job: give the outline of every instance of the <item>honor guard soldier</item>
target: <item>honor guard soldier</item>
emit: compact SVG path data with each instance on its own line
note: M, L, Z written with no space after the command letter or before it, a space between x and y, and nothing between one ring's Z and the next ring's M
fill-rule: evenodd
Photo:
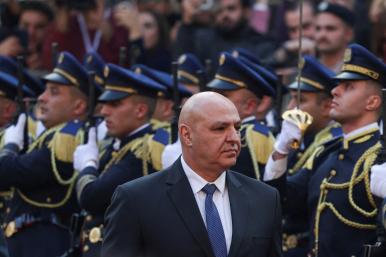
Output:
M40 113L39 118L47 129L41 136L32 143L24 154L19 154L23 150L25 118L25 113L19 116L17 124L6 129L4 136L4 147L0 155L0 189L15 187L14 194L7 212L5 227L5 233L11 256L17 257L32 256L60 256L69 246L69 219L72 213L78 209L73 191L77 174L73 169L73 153L83 136L81 120L85 117L87 108L88 77L84 68L72 55L66 52L61 52L54 70L43 78L46 82L46 89L38 98Z
M0 118L1 130L0 135L1 139L0 143L2 148L4 145L4 132L7 126L8 126L12 123L12 119L17 115L17 104L15 100L18 94L18 79L6 73L2 72L0 66ZM12 195L12 191L11 188L7 188L0 192L0 222L3 223L6 207ZM25 86L23 88L23 95L27 97L35 97L35 93Z
M241 48L237 48L232 51L232 56L239 58L241 60L254 70L268 82L272 88L276 89L276 108L271 108L275 100L272 96L262 96L261 102L259 110L256 114L256 119L265 125L271 130L274 135L278 133L279 125L279 120L281 120L277 117L281 111L282 95L288 93L287 88L281 84L278 77L272 69L268 67L263 66L259 59L252 53L246 49Z
M209 88L224 95L234 103L239 112L240 117L242 120L242 127L240 132L242 145L241 151L236 164L231 169L253 178L260 179L264 172L264 167L273 148L274 140L273 136L267 127L259 122L255 116L260 106L261 100L265 95L272 96L276 93L273 88L257 73L240 60L227 53L222 53L219 59L219 66L214 79L208 85Z
M195 94L206 88L206 83L207 75L203 66L196 56L190 53L182 54L178 59L178 69L177 74L178 78L178 82L185 86L193 94ZM164 149L162 153L162 168L166 168L176 161L182 153L181 143L178 137L177 141L171 144L168 144Z
M314 117L313 123L308 127L304 134L302 143L298 149L289 152L287 165L288 175L290 176L303 167L317 147L330 140L341 135L342 131L339 124L331 120L329 113L331 109L332 98L331 91L337 84L333 79L334 73L320 63L313 56L304 56L302 60L302 67L300 81L300 85L297 80L288 86L291 97L287 107L288 110L296 108L298 106L300 110L304 111ZM306 257L309 241L307 218L306 210L302 209L294 213L289 213L284 216L283 231L283 244L284 256ZM299 94L299 104L298 101L298 92Z
M346 51L341 72L333 78L339 83L331 92L333 98L329 117L341 124L343 135L327 142L318 147L307 161L304 167L291 176L287 177L286 187L285 204L284 208L289 212L295 212L307 207L307 213L310 237L309 255L326 257L339 256L362 256L362 245L375 242L377 207L381 199L370 193L370 168L376 160L381 149L379 128L377 122L381 113L382 101L382 89L386 84L386 65L366 49L359 45L353 43ZM288 120L284 120L280 137L275 144L275 150L272 154L267 165L264 180L269 181L280 180L285 173L288 153L293 142L301 140L301 132L298 126Z
M162 93L157 98L157 102L156 109L153 115L151 122L154 132L151 143L151 151L156 169L160 170L165 167L162 164L162 155L166 145L171 143L171 125L170 123L176 114L175 111L173 97L174 90L173 85L173 78L169 74L152 69L144 65L136 65L132 67L136 73L143 74L162 85L166 88L166 93ZM178 84L178 92L182 100L189 97L193 94L181 84Z
M39 109L36 105L36 99L44 90L44 86L41 80L34 78L27 70L20 67L18 63L13 59L9 57L4 56L0 56L0 71L11 76L16 79L18 84L20 79L22 79L25 87L32 91L34 95L32 96L27 94L23 95L23 101L26 106L28 113L28 129L29 139L30 143L42 133L45 129L41 122L37 120L37 115L39 115ZM16 94L14 100L16 99L17 93ZM19 78L20 75L23 78Z
M156 105L156 99L159 92L166 92L165 87L142 75L109 63L105 68L105 90L98 100L102 103L100 114L105 118L108 134L114 141L99 153L95 133L95 128L91 128L88 137L88 143L78 147L74 154L74 168L80 172L76 185L77 196L81 206L87 213L83 230L83 256L100 256L100 249L103 238L103 217L116 187L128 181L150 174L156 170L153 166L148 143L153 132L150 120Z
M83 64L87 71L92 72L94 72L94 80L96 84L100 89L101 91L104 87L105 81L104 71L106 64L102 58L98 53L94 52L90 52L85 55L83 60ZM105 122L103 119L99 119L98 118L96 128L97 126L97 134L98 142L101 142L108 143L107 130ZM99 117L100 105L97 105L95 109L95 112Z
M174 115L173 106L174 105L173 98L173 79L171 75L167 73L161 71L155 70L144 65L139 64L132 67L132 68L136 73L144 75L165 87L167 89L166 93L160 94L157 99L157 103L155 111L152 117L153 119L152 123L154 130L162 126L162 122L170 123ZM190 97L192 93L182 85L180 83L178 86L180 96L182 99Z

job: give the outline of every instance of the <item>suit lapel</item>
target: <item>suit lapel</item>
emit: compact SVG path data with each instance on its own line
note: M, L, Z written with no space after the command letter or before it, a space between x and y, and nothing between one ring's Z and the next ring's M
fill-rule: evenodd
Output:
M167 183L169 187L167 191L169 197L176 208L181 218L188 229L199 244L203 249L208 257L214 257L210 244L207 232L204 224L198 207L191 188L188 180L184 172L182 167L180 157L173 165L169 170L168 178L166 183Z
M232 240L230 250L228 256L229 257L237 256L237 252L240 247L245 234L248 222L248 197L247 193L243 191L241 183L237 179L232 173L228 171L227 174L227 184L228 190L231 209L232 223Z

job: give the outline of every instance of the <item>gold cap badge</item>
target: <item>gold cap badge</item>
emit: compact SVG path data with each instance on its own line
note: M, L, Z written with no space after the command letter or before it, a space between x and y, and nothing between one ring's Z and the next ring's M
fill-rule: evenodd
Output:
M109 74L109 67L106 65L104 69L104 73L103 74L105 78L107 78Z
M224 56L226 55L222 54L219 59L219 64L220 66L224 64L225 62L226 57Z
M348 47L345 51L344 56L344 62L349 62L351 60L352 54L352 50L349 48Z

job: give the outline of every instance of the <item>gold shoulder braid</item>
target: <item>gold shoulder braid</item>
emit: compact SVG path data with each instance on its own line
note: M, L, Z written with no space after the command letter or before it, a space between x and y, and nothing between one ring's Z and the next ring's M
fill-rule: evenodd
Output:
M359 158L354 167L350 181L345 183L337 184L327 182L336 174L331 173L329 178L324 179L320 187L320 194L315 219L315 226L314 231L315 241L314 250L318 252L319 232L319 226L321 214L324 209L329 208L340 221L349 226L359 229L376 229L376 224L362 224L345 218L335 207L333 203L325 202L329 189L340 190L348 189L348 196L350 205L362 215L368 218L375 217L377 214L377 207L374 199L371 193L370 187L369 176L370 170L378 155L382 147L379 142L370 148ZM364 180L367 197L371 205L374 209L371 211L365 211L354 202L353 191L354 186ZM358 175L361 166L363 166L362 173Z
M63 128L64 124L46 131L30 146L28 152L30 152L36 148L41 147L48 135L55 134L51 140L48 145L51 151L51 163L53 172L58 183L63 186L68 186L67 192L62 200L56 203L43 203L35 201L29 198L18 189L17 190L22 199L26 202L30 204L38 207L49 208L57 208L63 206L67 202L71 195L75 182L78 173L74 171L72 176L69 180L64 180L61 176L56 164L56 158L59 157L58 159L62 161L72 162L72 156L68 153L74 151L76 146L81 143L84 139L84 131L82 130L78 131L75 137L67 141L63 141L63 135L67 140L70 139L58 132ZM65 144L67 147L63 148Z
M132 152L137 158L142 160L143 165L143 170L142 172L144 176L148 174L148 170L147 163L149 160L149 154L147 150L148 148L147 143L150 136L151 135L147 134L146 135L140 138L135 139L131 141L124 146L117 152L113 155L109 162L106 165L104 169L103 173L108 170L111 166L119 162L128 152Z
M254 169L255 175L257 180L260 180L259 163L266 164L270 155L273 151L274 139L272 135L267 136L253 130L255 125L247 124L242 126L242 129L245 129L245 138L242 138L242 147L247 146L251 157Z

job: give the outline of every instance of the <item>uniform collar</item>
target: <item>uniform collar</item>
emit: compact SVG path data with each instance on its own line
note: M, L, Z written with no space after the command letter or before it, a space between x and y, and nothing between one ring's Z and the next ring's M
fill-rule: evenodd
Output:
M193 170L191 169L184 159L182 155L181 158L181 164L191 186L193 193L195 194L202 190L204 186L210 183L211 184L215 184L215 185L222 195L223 193L224 195L225 187L226 174L225 170L214 182L209 182L204 179L200 176Z
M113 146L114 149L117 150L121 148L122 146L135 139L143 136L146 134L151 132L151 128L150 123L146 123L128 134L125 138L121 139L115 138Z
M254 116L249 116L247 117L242 120L242 124L254 124L256 120L256 117Z
M351 142L354 140L372 133L379 131L379 127L377 123L375 122L370 124L369 124L350 132L351 133L345 134L343 132L343 145L345 149L347 149L350 142Z

